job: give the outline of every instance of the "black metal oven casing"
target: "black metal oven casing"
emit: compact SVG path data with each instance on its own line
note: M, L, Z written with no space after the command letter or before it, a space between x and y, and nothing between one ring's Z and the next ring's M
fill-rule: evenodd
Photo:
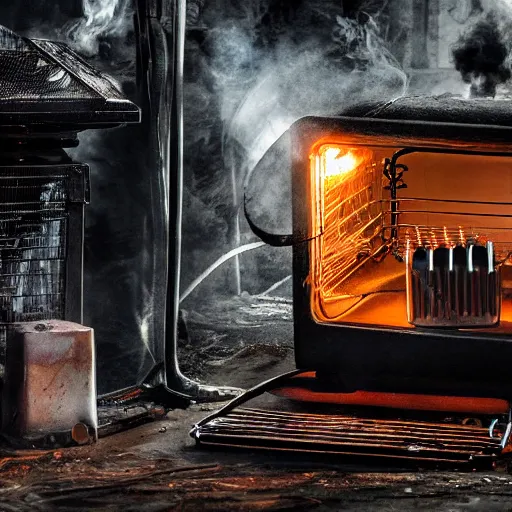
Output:
M334 134L349 134L364 137L382 137L392 140L395 147L462 148L471 154L500 153L512 156L512 103L500 101L469 101L432 98L428 99L404 98L386 105L363 105L346 112L343 117L331 118L307 117L296 122L289 131L293 205L293 282L295 351L297 368L316 371L318 385L332 391L346 391L363 390L501 398L512 399L512 339L484 331L470 334L459 330L413 329L321 323L315 321L311 311L310 256L309 246L313 237L310 207L310 155L312 146L320 140L328 141Z

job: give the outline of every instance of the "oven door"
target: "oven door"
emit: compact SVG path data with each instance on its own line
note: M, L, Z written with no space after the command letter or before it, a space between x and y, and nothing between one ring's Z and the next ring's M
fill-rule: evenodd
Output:
M477 130L468 126L423 125L419 128L405 122L399 128L384 121L309 118L295 124L292 141L294 247L293 251L295 348L297 368L317 371L317 378L328 383L329 389L342 391L369 390L393 392L510 398L512 382L508 369L512 354L512 323L509 284L512 219L512 181L510 148L483 135L476 145ZM453 254L463 253L461 279L453 282ZM424 275L417 267L418 256L428 254ZM441 255L446 256L446 265L439 263ZM422 309L413 308L421 301Z

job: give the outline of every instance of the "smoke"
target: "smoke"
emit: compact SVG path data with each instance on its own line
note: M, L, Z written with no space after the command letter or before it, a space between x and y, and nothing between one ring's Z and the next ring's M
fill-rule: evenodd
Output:
M101 39L107 37L125 37L132 25L132 12L130 0L83 0L83 10L84 16L77 21L70 24L65 28L66 36L72 46L78 51L86 56L98 55Z
M84 57L97 60L93 65L110 74L133 74L135 65L135 47L129 36L133 33L133 17L132 0L81 0L81 9L74 9L71 16L60 9L49 10L45 11L44 16L39 19L27 17L22 19L22 25L17 32L25 37L50 39L64 42ZM14 20L12 25L19 25L21 21Z
M221 117L225 126L226 140L233 139L247 150L246 167L252 168L274 141L298 118L308 115L336 115L347 106L358 101L375 99L390 100L405 94L407 87L407 76L386 46L373 19L366 14L364 21L346 18L338 14L324 13L322 29L316 33L310 29L293 33L282 31L270 51L262 52L257 32L239 22L237 26L221 22L212 30L213 74L221 108Z
M185 254L182 280L184 288L218 256L237 245L251 242L254 238L246 225L239 207L243 194L244 179L274 142L298 119L307 115L337 115L349 105L364 100L389 101L406 93L408 80L406 74L388 49L374 17L363 14L357 19L345 16L340 2L332 0L307 0L288 2L277 0L250 0L246 2L226 2L222 11L216 10L214 2L206 2L198 25L205 28L202 32L189 33L187 43L189 63L185 75L185 169L186 197L197 198L190 206L185 204L183 250ZM242 289L257 294L283 277L283 271L289 272L289 252L285 250L265 250L243 255ZM289 217L291 195L288 191L290 183L289 169L277 162L270 174L253 173L252 178L274 193L262 197L263 208L282 221ZM233 290L229 276L216 274L201 286L201 295L206 297L205 286L224 294ZM237 214L241 216L241 236L237 240L235 223ZM213 229L208 212L215 212L220 225ZM194 293L194 300L201 299Z
M460 72L464 81L471 84L470 93L471 97L495 97L497 85L510 79L512 74L509 65L506 61L509 51L506 45L494 13L488 13L485 17L476 22L467 32L462 35L452 51L456 70Z

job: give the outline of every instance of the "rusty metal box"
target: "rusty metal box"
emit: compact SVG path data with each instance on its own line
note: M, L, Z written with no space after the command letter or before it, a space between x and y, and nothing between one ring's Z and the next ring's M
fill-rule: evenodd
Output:
M2 400L2 431L5 436L39 447L62 446L92 442L97 439L97 424L94 330L72 322L55 320L16 324L8 337L6 359L5 383Z

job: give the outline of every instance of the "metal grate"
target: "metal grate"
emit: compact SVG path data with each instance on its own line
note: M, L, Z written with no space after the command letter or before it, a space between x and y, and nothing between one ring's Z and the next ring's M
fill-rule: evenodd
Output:
M324 453L351 456L364 456L416 461L469 465L490 464L501 452L500 439L490 437L488 428L451 423L360 417L342 414L314 414L274 411L245 408L238 408L220 417L217 417L196 428L192 434L200 445L318 453Z
M18 98L29 100L41 101L41 99L58 98L72 99L78 97L98 96L82 84L76 81L71 74L60 65L47 58L27 41L8 29L0 26L0 63L2 71L0 79L0 100L7 101Z
M14 322L64 318L65 306L66 243L68 233L68 205L75 183L74 177L81 166L65 165L56 166L0 168L0 342L5 342L8 325Z

